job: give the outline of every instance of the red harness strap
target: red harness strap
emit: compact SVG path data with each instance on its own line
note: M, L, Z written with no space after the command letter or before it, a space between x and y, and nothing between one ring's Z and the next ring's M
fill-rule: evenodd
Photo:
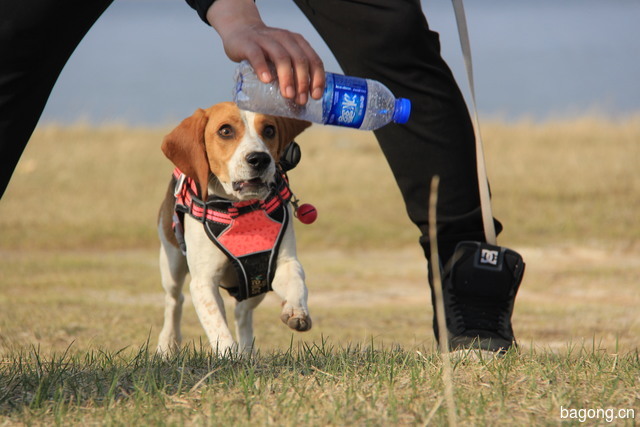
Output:
M289 213L287 205L292 195L284 175L278 175L275 188L265 200L254 200L235 202L215 196L206 202L197 197L197 186L195 182L184 175L176 168L173 175L177 181L175 191L176 200L174 220L174 231L182 249L186 254L186 248L182 234L182 215L188 214L202 223L208 236L227 256L234 266L238 276L239 286L227 290L239 301L271 290L271 283L275 271L278 248L284 234L289 217Z

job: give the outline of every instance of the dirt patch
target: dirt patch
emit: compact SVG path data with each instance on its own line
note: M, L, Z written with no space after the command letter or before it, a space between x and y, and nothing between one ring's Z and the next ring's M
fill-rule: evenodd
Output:
M160 283L155 249L123 252L4 252L0 258L0 309L4 315L0 320L0 342L19 346L36 344L63 350L71 341L81 345L119 348L144 341L150 336L153 343L162 322L163 290ZM523 347L537 346L562 349L573 343L589 342L612 349L635 349L640 331L640 319L636 310L640 303L640 251L635 248L608 248L568 245L567 246L515 248L526 258L527 271L517 298L513 321L517 337ZM329 335L341 343L352 339L365 340L369 334L406 345L432 339L431 324L432 310L425 259L418 247L388 250L361 250L352 252L336 250L310 251L301 246L300 255L307 274L309 293L309 304L314 320L314 330L295 337L313 341ZM256 313L256 333L266 344L287 345L291 332L279 322L280 299L271 292ZM186 339L198 339L203 333L192 306L187 285L184 321ZM229 308L233 306L232 297L225 296Z

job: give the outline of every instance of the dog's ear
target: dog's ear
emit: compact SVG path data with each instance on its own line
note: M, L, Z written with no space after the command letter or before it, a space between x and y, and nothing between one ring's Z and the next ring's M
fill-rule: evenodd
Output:
M276 121L279 131L278 159L283 154L284 150L288 145L297 136L310 126L311 126L311 122L296 119L280 117L276 117Z
M206 153L204 133L208 120L208 116L205 110L199 108L193 115L185 119L170 133L164 139L161 148L166 157L187 176L193 179L199 186L201 200L206 201L208 191L209 165Z

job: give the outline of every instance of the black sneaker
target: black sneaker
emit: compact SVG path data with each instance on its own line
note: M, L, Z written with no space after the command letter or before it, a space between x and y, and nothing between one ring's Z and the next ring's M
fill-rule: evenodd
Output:
M516 344L511 322L515 299L524 271L524 263L521 256L510 249L478 242L460 242L451 260L445 268L443 276L443 290L449 345L451 351L468 350L480 350L492 352L500 355ZM434 313L434 332L438 340L438 324Z

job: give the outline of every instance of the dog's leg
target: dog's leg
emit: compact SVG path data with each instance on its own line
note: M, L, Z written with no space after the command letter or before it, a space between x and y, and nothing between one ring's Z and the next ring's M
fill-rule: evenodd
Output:
M213 285L211 279L205 276L193 277L190 286L191 294L196 312L210 342L211 347L217 353L223 355L228 351L235 348L234 340L227 324L224 303L219 291L219 286Z
M188 269L185 257L178 248L168 242L163 230L163 226L161 222L159 225L159 232L161 243L159 262L163 288L165 289L165 301L164 324L159 336L157 351L160 354L167 356L179 349L181 342L181 335L180 326L184 297L182 293L182 288Z
M251 353L253 345L253 311L260 303L264 298L266 294L262 294L242 301L237 303L235 309L236 335L238 340L239 350L244 353Z
M310 329L312 325L307 304L307 289L305 283L305 276L303 268L297 258L295 237L293 228L293 224L290 221L280 246L280 250L278 256L278 264L272 285L273 290L283 299L281 316L281 320L291 328L298 331L305 331Z
M191 296L198 316L214 351L223 354L234 347L233 337L227 325L226 314L222 297L219 290L219 286L222 282L226 266L228 262L226 257L209 239L203 229L202 224L189 216L185 216L185 240L187 247L187 259L192 279L190 285Z

